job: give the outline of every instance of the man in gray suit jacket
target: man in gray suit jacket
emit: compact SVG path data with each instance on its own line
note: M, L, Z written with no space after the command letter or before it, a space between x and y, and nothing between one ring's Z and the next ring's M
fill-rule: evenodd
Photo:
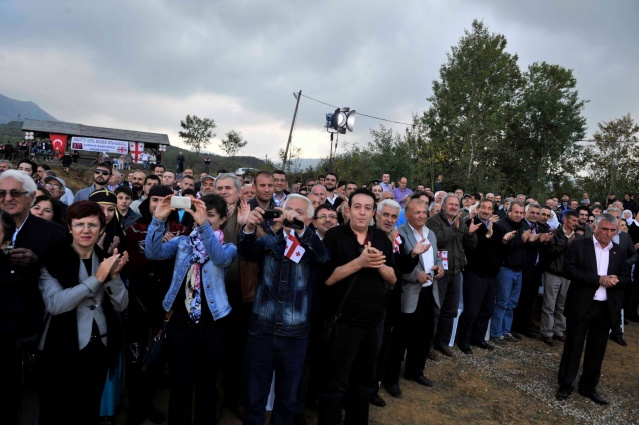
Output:
M403 248L405 252L411 253L416 244L421 243L431 245L420 257L417 266L409 273L402 275L401 313L396 327L393 331L393 337L390 357L385 377L385 388L391 396L398 398L403 395L398 383L402 360L407 349L404 379L413 380L422 385L431 387L435 384L423 375L425 363L434 335L436 309L441 308L437 285L437 279L445 274L437 253L437 242L435 234L426 227L426 203L420 199L410 199L405 206L405 215L408 222L398 227L398 232L405 241Z

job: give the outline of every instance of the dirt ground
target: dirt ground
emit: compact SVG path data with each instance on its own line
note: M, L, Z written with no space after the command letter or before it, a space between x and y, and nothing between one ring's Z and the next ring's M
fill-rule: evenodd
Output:
M550 348L541 341L525 338L519 343L497 348L491 352L475 349L473 355L466 355L454 347L455 358L442 357L436 362L428 360L426 375L437 383L434 388L426 388L412 382L399 379L404 395L402 399L394 399L381 390L380 394L388 404L383 408L370 406L370 424L389 425L456 424L554 424L571 425L594 424L639 424L639 323L631 323L625 327L624 337L628 344L625 348L609 340L598 389L601 395L611 403L607 406L599 406L574 392L567 401L560 402L555 399L557 371L562 351L561 342ZM164 389L157 395L156 406L166 414L168 406L168 390ZM242 424L230 410L223 409L220 425ZM306 417L309 424L316 424L317 416L315 411L307 409ZM115 423L124 424L126 420L126 406Z

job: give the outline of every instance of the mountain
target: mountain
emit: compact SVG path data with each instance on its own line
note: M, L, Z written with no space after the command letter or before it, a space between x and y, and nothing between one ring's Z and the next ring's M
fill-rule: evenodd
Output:
M14 121L22 121L26 118L53 121L57 121L57 119L50 115L33 102L29 101L21 101L10 98L0 94L0 124L5 124Z

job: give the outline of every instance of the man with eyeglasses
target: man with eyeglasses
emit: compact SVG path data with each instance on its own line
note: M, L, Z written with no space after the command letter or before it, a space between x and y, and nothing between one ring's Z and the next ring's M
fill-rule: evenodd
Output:
M37 188L36 184L31 177L22 171L14 170L7 170L0 177L0 208L15 219L16 230L12 238L12 248L9 255L12 263L18 268L23 281L20 286L24 303L21 315L25 319L18 336L19 343L12 358L16 359L15 370L21 370L20 362L22 351L30 346L37 344L38 336L42 330L42 319L44 315L44 304L38 288L41 258L50 246L63 240L68 233L67 229L55 223L30 214L30 209L34 199ZM10 382L14 393L20 395L21 391L20 382ZM30 392L24 395L30 399L29 404L34 403L36 395ZM20 403L15 403L14 408L20 410ZM3 416L8 414L4 411Z
M99 163L94 172L93 183L92 185L86 188L80 189L76 194L74 198L73 203L89 199L89 195L96 190L102 189L106 188L112 171L110 166L106 163Z
M68 205L62 202L62 198L65 193L65 189L66 189L64 180L56 176L49 175L44 178L44 187L48 190L51 195L52 199L60 201L61 211L61 215L64 220L66 220Z
M338 225L338 216L335 208L327 204L319 205L315 212L315 216L313 220L313 225L317 233L321 240L323 240L326 234L329 229Z

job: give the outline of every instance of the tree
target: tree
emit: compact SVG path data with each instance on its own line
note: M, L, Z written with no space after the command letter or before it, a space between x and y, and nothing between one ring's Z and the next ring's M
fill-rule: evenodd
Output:
M240 132L232 130L226 133L226 139L223 139L220 143L220 148L225 152L227 156L233 157L243 148L247 145L248 141L244 140Z
M507 41L504 35L490 33L482 21L473 20L472 31L465 30L465 34L447 56L448 60L440 69L440 81L432 82L433 94L428 100L432 104L423 117L423 123L426 127L433 160L440 163L440 171L446 170L448 183L461 185L467 190L485 189L487 178L502 179L496 154L503 150L508 128L517 106L522 80L520 71L517 65L517 56L505 52Z
M585 175L582 179L584 187L591 192L602 194L606 196L617 191L628 191L633 192L639 182L637 171L639 167L639 147L637 147L639 127L634 121L629 113L621 118L598 124L599 130L594 134L595 146L586 148L582 157Z
M213 119L205 118L201 119L193 114L193 116L187 115L185 120L180 122L181 127L186 131L179 131L179 136L184 140L185 144L194 149L197 155L210 143L210 139L217 135L212 130L216 128L216 124Z
M586 120L581 114L587 101L579 99L576 82L571 70L559 66L541 62L530 65L524 76L524 84L515 117L511 122L510 131L507 140L508 146L499 157L502 172L509 177L509 183L513 191L529 194L544 195L548 192L558 193L577 172L576 156L580 147L574 143L585 136Z

